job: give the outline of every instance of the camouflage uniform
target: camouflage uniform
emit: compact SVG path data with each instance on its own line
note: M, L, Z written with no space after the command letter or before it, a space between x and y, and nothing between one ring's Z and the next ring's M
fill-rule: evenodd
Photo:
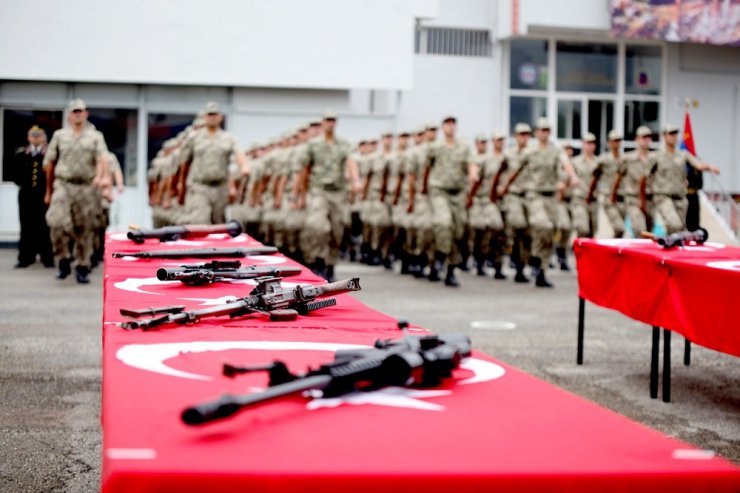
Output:
M91 256L93 252L93 235L100 203L99 196L92 182L95 176L97 162L108 150L102 134L88 122L78 137L72 129L64 128L56 131L50 141L44 161L44 167L51 161L55 161L53 189L50 205L45 218L49 226L54 254L58 260L71 258L70 240L74 240L74 254L78 268L89 268Z
M475 162L479 168L480 184L476 191L471 207L468 211L468 223L472 231L473 242L472 251L480 274L486 259L490 259L499 271L501 263L505 239L503 235L504 226L502 214L496 202L491 201L491 188L494 178L498 174L504 159L503 154L484 153L475 155Z
M647 205L648 209L645 213L640 207L640 182L647 174L655 161L653 153L649 153L645 160L641 159L638 150L635 150L624 154L618 169L618 174L622 176L617 193L617 204L623 216L629 219L634 236L639 238L642 232L647 232L652 223L652 196L648 190Z
M187 177L187 189L184 206L185 210L180 222L188 224L198 224L221 223L225 222L225 210L228 204L229 191L228 186L228 171L230 159L239 151L237 141L231 134L219 129L213 136L206 129L195 132L193 136L185 141L179 156L182 162L191 162L190 170Z
M302 258L300 252L300 231L305 220L306 211L298 209L294 207L294 196L295 190L302 166L305 162L308 144L304 142L292 148L287 160L287 168L286 183L283 195L283 204L282 208L285 215L284 228L285 226L285 250L294 258Z
M599 180L598 191L600 202L608 219L614 234L615 239L623 236L625 228L624 222L624 218L617 205L611 202L612 186L615 182L620 162L622 158L621 156L616 157L609 151L600 154L597 158L597 162L602 174Z
M668 234L684 230L686 222L686 215L688 208L687 190L688 186L686 170L688 164L696 169L700 168L701 162L689 153L678 149L673 153L669 153L665 150L654 152L654 163L650 170L648 179L653 194L655 214L661 218Z
M598 203L595 198L597 194L595 190L590 202L586 201L592 181L596 175L601 172L596 158L588 159L583 153L573 158L572 163L575 171L580 181L579 185L570 189L569 211L572 222L572 227L575 231L578 237L593 237L598 228Z
M412 179L414 192L413 203L413 210L408 219L407 251L411 251L416 258L415 272L421 277L424 268L434 256L435 248L432 207L430 195L424 191L424 177L430 144L422 143L410 148L406 164L406 174L408 182L404 189L404 196L409 197L409 186Z
M316 264L320 258L329 266L335 265L339 258L339 248L344 230L345 214L347 207L347 187L345 174L352 147L348 141L335 137L332 143L323 138L311 141L308 147L306 156L309 175L306 208L306 220L300 236L301 248L305 261L309 264Z
M373 256L379 260L386 257L388 248L388 229L391 224L390 210L386 199L387 195L388 169L388 158L378 153L369 158L366 178L367 182L367 195L364 201L364 216L363 221L367 226L368 235L366 239Z
M262 179L263 167L264 165L262 159L258 158L250 161L250 174L246 177L242 177L241 189L243 190L242 196L238 198L239 202L231 208L231 212L232 218L238 220L244 224L247 234L253 237L257 237L259 233L259 226L261 218L261 208L258 202L257 186Z
M524 197L524 174L522 173L516 178L500 201L504 219L505 232L507 240L507 249L513 263L520 269L529 262L531 238L527 221L526 208ZM500 181L502 186L508 182L511 177L521 167L521 159L527 151L527 147L520 150L515 146L504 152L507 169L501 174Z

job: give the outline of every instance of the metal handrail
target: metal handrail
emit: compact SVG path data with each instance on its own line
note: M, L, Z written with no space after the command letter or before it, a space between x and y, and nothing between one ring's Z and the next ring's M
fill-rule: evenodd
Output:
M704 187L706 196L714 206L716 210L736 238L740 238L740 206L731 194L725 190L718 178L711 174L707 173L705 179L709 177L709 186Z

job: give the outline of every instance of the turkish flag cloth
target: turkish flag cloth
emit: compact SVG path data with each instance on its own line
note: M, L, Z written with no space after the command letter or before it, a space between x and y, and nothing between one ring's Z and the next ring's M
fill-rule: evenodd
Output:
M740 248L710 242L702 244L666 249L651 240L643 239L576 239L574 245L578 270L579 296L598 305L616 310L636 320L680 333L692 342L708 348L740 357L740 310L737 305L740 286Z
M184 262L108 258L105 267L102 428L103 432L103 492L121 492L366 491L618 491L695 490L736 491L740 471L730 463L668 437L479 353L463 361L450 380L435 388L389 388L328 398L295 395L245 409L228 419L196 427L184 425L180 418L183 409L224 395L257 392L267 386L267 375L253 372L230 380L221 374L223 362L251 366L281 360L295 373L332 361L335 350L371 346L375 340L402 337L394 319L365 306L348 294L337 295L337 304L289 322L271 322L263 315L208 320L145 332L122 330L119 309L181 304L191 308L210 306L249 292L250 282L195 287L152 280L157 267ZM252 240L243 235L232 240L218 239L179 243L176 247L253 245ZM110 234L105 251L165 248L153 242L134 248ZM246 265L297 265L279 255L243 259ZM285 279L285 283L323 282L306 270L298 277ZM423 328L411 326L409 334L427 334Z

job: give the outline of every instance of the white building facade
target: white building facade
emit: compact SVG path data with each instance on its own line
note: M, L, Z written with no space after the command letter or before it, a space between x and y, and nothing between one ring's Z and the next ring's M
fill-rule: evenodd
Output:
M383 129L406 130L451 114L458 116L460 134L468 137L548 115L559 140L576 143L589 130L603 143L610 128L623 130L628 148L636 127L645 123L657 131L665 122L682 123L685 106L689 103L697 149L702 158L721 167L720 187L740 193L740 49L704 45L611 39L609 0L320 0L316 2L240 0L135 0L127 2L108 0L10 0L0 4L0 130L2 153L0 193L0 241L14 241L18 235L17 188L6 180L14 149L22 144L29 126L39 124L50 132L62 124L67 101L78 96L86 100L92 119L124 166L126 189L113 210L113 225L148 224L146 177L147 165L163 141L186 126L207 100L219 101L226 115L226 126L244 146L263 141L316 117L327 107L339 111L339 133L354 140L379 134Z

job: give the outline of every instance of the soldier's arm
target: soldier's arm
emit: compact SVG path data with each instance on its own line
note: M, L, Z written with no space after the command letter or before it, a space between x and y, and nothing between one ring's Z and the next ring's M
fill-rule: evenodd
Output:
M56 132L52 137L47 149L44 160L43 165L46 178L46 190L44 198L44 202L47 206L50 202L53 189L53 185L55 174L55 164L58 158L58 141Z
M380 198L380 202L385 202L386 197L390 171L389 165L384 166L383 174L381 183Z
M561 165L566 172L570 178L570 186L576 186L581 183L570 160L564 152L560 156Z
M694 156L686 152L687 158L687 162L694 168L699 171L708 171L716 175L720 173L719 167L701 161Z
M363 187L362 189L361 200L366 200L368 196L372 178L373 176L373 171L374 170L370 169L367 174L365 178L365 182Z
M503 173L508 167L508 162L505 157L501 163L496 173L492 179L491 189L489 194L489 198L492 202L496 202L498 199L498 190L500 179Z
M618 192L625 173L624 169L620 168L616 175L615 180L612 186L610 200L612 203L616 203L618 196Z
M603 173L603 167L600 163L593 171L592 179L590 183L588 192L586 198L586 202L589 203L593 202L596 189L599 181Z
M276 181L274 192L274 208L279 209L282 205L282 200L287 182L288 177L286 174L282 174Z
M358 166L355 160L348 156L347 161L347 168L349 175L351 190L356 193L360 192L362 188L362 184L359 177L359 171Z
M101 133L96 140L96 146L97 159L95 176L92 183L102 189L111 185L110 171L110 167L108 155L108 150L103 137Z
M468 163L468 172L469 192L466 201L466 208L472 208L473 200L481 184L480 171L480 166L476 163Z

